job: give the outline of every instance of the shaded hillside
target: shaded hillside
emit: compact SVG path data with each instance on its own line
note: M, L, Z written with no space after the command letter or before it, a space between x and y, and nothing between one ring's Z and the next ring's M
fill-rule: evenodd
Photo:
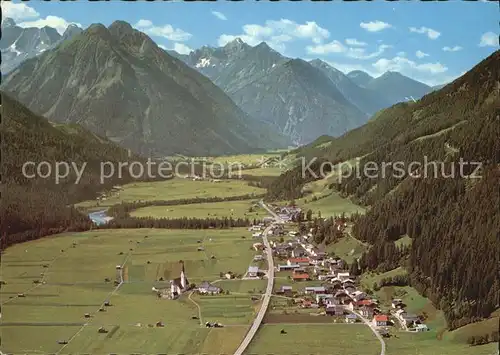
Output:
M418 99L434 90L427 85L396 72L389 71L365 84L364 87L370 90L383 94L386 99L390 101L391 104L407 101L413 99Z
M96 23L71 40L64 42L57 48L25 62L8 76L2 84L3 88L35 112L55 121L69 123L78 123L91 130L141 154L161 156L179 153L194 155L216 155L252 151L258 148L275 148L275 136L267 129L260 128L217 87L208 79L158 47L148 36L134 29L126 22L116 21L108 28Z
M500 227L500 190L500 165L500 123L498 118L500 102L498 92L500 88L499 79L500 51L496 51L463 76L441 89L425 96L416 103L402 103L385 110L367 124L325 144L324 140L299 151L310 159L316 156L336 164L360 156L359 171L374 165L379 168L378 174L354 176L331 182L331 187L362 204L373 206L367 214L358 220L354 229L356 237L374 245L360 260L362 270L387 270L400 265L401 252L408 258L411 284L443 310L452 329L489 315L498 305L499 282L496 274L500 249L498 242ZM275 181L269 189L268 198L292 198L300 194L300 187L312 177L301 177L301 168L296 168ZM411 249L399 252L393 242L405 235L412 237ZM460 167L461 162L482 162L482 167L478 173L471 164ZM410 164L414 162L421 163L420 168ZM402 173L396 168L395 163L402 167ZM474 178L473 174L480 174L480 178ZM314 172L320 171L313 165Z
M263 42L253 47L249 46L238 38L221 48L203 47L185 56L179 56L189 65L210 78L230 96L237 105L260 123L274 127L296 144L309 142L324 133L337 136L366 122L367 114L345 98L340 88L336 86L336 82L329 80L321 71L304 61L285 57ZM351 88L345 89L351 94L357 90L351 82ZM376 104L374 110L384 106Z
M322 134L339 135L366 122L368 117L344 97L332 82L318 69L299 59L293 59L275 67L270 73L252 82L231 94L235 102L250 115L272 123L281 129L284 134L292 138L296 142L309 142Z
M53 125L44 118L36 115L21 104L2 93L2 124L1 128L2 138L2 201L0 212L1 220L0 235L2 235L2 248L14 243L40 237L67 229L81 230L90 227L90 220L71 207L66 207L78 200L94 198L96 193L110 187L115 184L131 181L125 169L121 180L116 173L115 178L107 179L103 185L100 181L100 162L124 162L129 161L128 152L112 143L78 126ZM23 173L23 165L27 162L48 162L51 166L53 174L47 178L28 178ZM56 183L54 172L56 162L74 163L81 171L83 163L87 163L79 180L72 168L67 177ZM35 171L32 166L27 166L26 173L31 176ZM47 173L47 167L43 167L42 173ZM61 174L66 173L61 166Z
M390 100L384 97L383 92L379 92L367 89L357 85L346 75L324 62L318 59L309 62L310 64L319 69L330 79L344 96L362 111L370 115L371 115L383 108L389 107L392 103Z
M348 73L347 76L350 79L356 84L361 87L363 87L369 83L370 81L374 79L374 78L365 72L360 70L355 70Z

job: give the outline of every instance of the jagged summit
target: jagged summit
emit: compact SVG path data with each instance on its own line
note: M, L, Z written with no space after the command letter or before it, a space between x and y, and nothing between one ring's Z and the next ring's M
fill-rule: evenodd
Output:
M195 155L218 155L252 151L257 148L268 149L273 144L271 134L252 124L247 115L207 78L162 50L146 35L122 21L117 21L107 28L101 24L93 24L81 34L72 39L70 45L57 46L49 55L40 56L27 63L21 64L16 73L5 78L2 85L10 93L33 110L56 122L79 123L96 133L106 137L140 154L165 156L175 153Z

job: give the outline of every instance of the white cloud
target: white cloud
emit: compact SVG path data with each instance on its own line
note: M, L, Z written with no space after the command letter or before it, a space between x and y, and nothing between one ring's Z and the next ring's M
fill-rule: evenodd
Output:
M23 3L15 3L8 1L1 1L2 18L6 17L14 19L15 21L19 21L27 19L35 18L39 17L39 13L31 7L30 7Z
M188 54L193 51L193 49L182 43L175 43L173 49L180 54Z
M391 27L393 26L385 22L377 20L378 21L373 21L365 23L363 22L360 23L360 27L370 32L377 32Z
M310 40L316 44L320 44L331 35L329 31L321 27L315 22L310 21L300 24L287 19L282 19L278 21L274 20L267 20L264 25L252 24L243 25L243 33L235 35L227 34L223 34L219 37L218 42L219 46L223 46L234 39L239 38L244 42L253 46L265 41L269 46L278 51L282 51L286 48L284 43L297 39Z
M227 19L227 18L223 13L216 11L212 11L211 13L216 17L221 20L226 21Z
M371 65L380 72L392 71L396 71L404 73L415 73L438 74L446 72L449 69L438 62L434 63L428 63L418 64L415 62L406 58L397 56L391 59L382 58Z
M405 57L406 56L406 52L402 51L401 51L397 53L397 56Z
M390 45L385 45L383 44L378 46L378 49L374 52L367 54L365 54L365 49L363 48L349 48L347 55L348 57L356 59L360 59L364 60L376 58L377 57L384 53L387 49L392 48L392 46Z
M167 50L167 47L163 45L159 44L158 47L164 50Z
M415 54L417 58L421 58L419 59L426 57L430 55L426 53L419 50L417 50Z
M411 32L428 35L427 36L428 38L434 40L438 38L441 34L441 33L433 29L427 27L423 27L423 26L419 28L413 27L409 27L410 32Z
M140 19L134 26L141 31L151 36L154 36L166 38L172 41L185 41L189 40L193 35L178 28L174 28L172 25L168 24L161 26L156 26L149 20Z
M311 46L307 46L306 49L307 53L310 54L322 55L332 53L342 53L348 50L342 43L336 40L333 41L322 45Z
M135 25L135 27L140 28L152 27L153 25L152 21L143 19L140 19Z
M348 38L344 40L347 45L354 46L365 46L368 44L365 42L359 41L356 39L352 38Z
M457 46L451 47L446 46L442 48L443 51L448 52L454 52L459 51L463 49L461 46Z
M361 59L363 60L375 58L379 56L392 46L383 44L378 46L378 48L375 52L367 53L365 48L347 47L343 45L340 41L334 39L334 41L324 44L313 46L307 46L305 51L309 54L320 55L324 55L334 53L344 53L347 57L355 59Z
M60 17L56 16L47 16L45 19L41 18L36 20L23 22L18 24L19 26L24 28L29 27L34 27L41 28L47 26L54 28L58 31L58 33L62 35L66 29L70 24L74 24L80 27L83 26L79 23L67 22L66 20Z
M479 45L480 47L484 47L488 46L497 47L499 46L499 39L498 35L492 32L485 32L481 37Z

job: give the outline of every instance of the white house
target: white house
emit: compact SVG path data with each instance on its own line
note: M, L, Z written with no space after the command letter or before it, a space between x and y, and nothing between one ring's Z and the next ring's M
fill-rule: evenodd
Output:
M338 278L342 281L344 281L350 278L350 276L349 272L338 272L337 274L337 278Z
M420 332L424 331L428 331L429 330L427 326L424 324L417 324L415 327L415 331Z
M388 321L389 320L387 315L375 315L372 321L372 324L375 326L386 326Z

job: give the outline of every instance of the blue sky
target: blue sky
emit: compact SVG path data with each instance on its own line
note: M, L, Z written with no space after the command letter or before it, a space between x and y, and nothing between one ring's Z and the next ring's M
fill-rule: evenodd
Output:
M162 47L185 53L204 45L219 46L237 37L252 45L265 41L274 48L287 56L308 59L321 58L345 73L358 68L376 76L388 70L394 70L432 85L443 83L452 80L498 49L498 26L499 4L494 1L465 2L461 1L433 2L389 2L381 1L352 3L337 1L321 3L289 2L272 3L251 1L231 2L224 1L203 3L163 2L134 3L115 0L108 2L89 2L82 0L75 2L49 2L33 1L22 3L16 1L8 5L2 4L5 16L11 16L23 26L38 26L49 25L63 31L68 23L76 23L84 27L97 22L108 25L117 20L125 20L149 35Z

